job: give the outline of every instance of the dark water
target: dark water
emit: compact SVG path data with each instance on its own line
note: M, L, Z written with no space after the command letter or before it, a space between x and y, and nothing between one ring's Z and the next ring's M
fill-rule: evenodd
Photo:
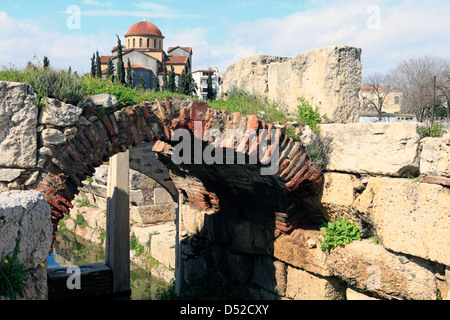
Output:
M47 268L67 267L71 265L79 265L100 262L104 263L105 259L104 249L100 246L84 239L67 230L59 230L54 243L54 253L50 254L47 259ZM132 293L131 300L153 300L157 299L157 290L160 288L165 288L168 284L151 276L150 272L131 265L130 272L130 282Z

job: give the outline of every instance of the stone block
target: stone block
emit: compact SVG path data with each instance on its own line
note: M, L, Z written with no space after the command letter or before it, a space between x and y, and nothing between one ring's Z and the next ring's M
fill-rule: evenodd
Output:
M446 133L442 138L425 138L420 141L421 146L420 159L420 173L425 175L429 175L450 177L450 133Z
M147 224L174 221L176 213L176 205L167 204L163 205L152 205L130 206L130 216L131 220L138 223Z
M0 168L0 181L5 182L10 182L19 177L24 170L18 169L12 169L4 168Z
M83 111L83 109L73 105L62 102L56 99L48 98L46 99L47 104L45 108L41 110L39 117L39 124L49 124L63 127L72 126L78 122L79 118Z
M362 241L355 241L346 245L332 249L328 258L328 265L335 275L343 279L352 286L358 289L369 291L381 297L389 299L434 300L437 294L436 283L431 263L418 258L394 253L387 250L380 244L375 244L370 238Z
M330 277L321 277L303 270L288 266L287 269L287 280L286 297L295 300L345 300L345 285L338 280L338 278Z
M15 168L33 168L36 166L37 146L37 138L36 129L37 125L38 109L34 103L36 95L32 88L26 84L0 81L0 155L0 167Z
M43 262L45 262L52 242L52 228L50 218L50 207L41 193L32 191L9 191L0 193L0 258L13 251L16 245L16 240L20 238L18 259L23 265L25 270L37 268Z
M298 55L292 58L258 55L242 59L228 68L223 77L223 93L226 95L234 85L250 93L254 92L265 96L272 100L277 100L286 104L290 113L296 113L298 104L297 98L302 97L306 98L313 106L317 106L322 114L326 114L328 121L344 123L358 121L359 93L361 81L361 49L345 46L327 46L329 47L315 49Z
M384 177L374 177L369 179L365 191L355 200L354 207L359 213L362 220L372 227L372 231L386 248L394 251L412 255L438 262L450 266L450 252L449 248L450 240L450 192L448 188L439 185L423 183L412 179L403 179Z
M303 231L298 229L293 232L297 235L295 238L295 243L293 236L286 235L282 235L277 238L274 243L273 257L295 267L298 267L313 273L324 276L331 276L332 274L328 268L326 262L327 256L320 248L320 244L318 244L313 248L309 248L307 244L308 240L315 238L313 235L302 237L298 234Z
M328 142L327 160L325 166L325 171L336 171L349 173L396 176L401 176L407 173L419 173L419 136L416 130L418 123L404 122L381 122L377 123L328 124L320 125L320 137Z

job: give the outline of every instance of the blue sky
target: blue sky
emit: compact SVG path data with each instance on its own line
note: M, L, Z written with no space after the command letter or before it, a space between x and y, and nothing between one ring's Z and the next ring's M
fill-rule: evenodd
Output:
M347 45L362 48L363 75L378 71L386 72L400 61L413 57L432 55L450 57L450 0L427 1L407 0L392 1L364 0L330 1L318 0L302 1L244 0L236 1L136 0L122 1L112 0L42 1L18 0L2 4L0 8L0 66L13 64L22 67L35 56L40 60L46 55L54 66L86 72L90 70L90 58L96 50L105 55L109 54L112 47L116 45L116 33L122 38L132 24L145 18L159 27L165 37L164 47L180 45L193 47L193 69L218 67L220 72L224 72L228 66L244 57L256 54L262 54L292 57L312 49L333 45ZM73 8L81 10L79 14Z

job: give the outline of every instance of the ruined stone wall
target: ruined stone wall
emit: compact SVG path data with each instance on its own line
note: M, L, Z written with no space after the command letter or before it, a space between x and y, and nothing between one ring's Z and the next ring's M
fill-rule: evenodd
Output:
M265 96L272 100L283 102L287 105L289 112L296 113L296 108L299 104L296 98L305 98L314 106L318 107L321 114L326 114L329 122L345 123L358 121L359 103L359 94L362 74L361 55L361 49L345 46L331 46L323 48L314 49L291 58L260 55L244 58L229 67L223 76L222 96L226 98L226 95L234 85L251 93L254 92Z
M160 155L160 164L153 167L135 159L135 169L143 173L146 167L151 168L147 176L152 177L172 195L179 190L183 197L181 209L182 254L184 277L189 285L191 272L211 271L236 287L246 297L257 299L342 299L346 298L427 299L448 298L450 226L449 181L449 137L420 139L412 123L380 123L376 124L327 124L321 126L320 135L327 144L327 161L322 175L311 169L299 143L287 142L281 149L286 161L279 165L282 172L274 176L261 176L257 165L203 165L177 166L170 162L170 145L157 139L150 148ZM74 194L80 191L75 183L64 185L69 179L82 180L74 172L91 165L80 160L75 149L85 150L92 138L98 149L92 148L93 155L106 155L139 139L143 133L137 130L138 125L150 117L149 110L157 109L166 117L176 114L184 119L165 119L164 132L169 132L169 123L192 125L192 120L208 118L206 125L220 124L229 127L239 123L261 125L257 118L209 111L202 106L185 109L193 103L180 100L127 109L105 117L102 126L93 114L81 114L77 107L56 102L40 112L29 100L34 98L34 93L25 85L0 83L1 122L7 126L1 127L0 146L12 151L0 165L0 189L4 191L25 188L45 179L48 188L65 192L65 186ZM324 253L320 248L321 233L319 228L321 220L333 220L341 216L357 224L364 232L365 239ZM144 188L146 178L130 179L143 206L155 204L155 189ZM47 194L51 207L66 214L71 205L57 192ZM313 177L323 185L317 194L306 188L290 189L285 187ZM135 233L144 244L153 230L150 226L141 234ZM161 215L140 215L141 224ZM114 143L124 137L113 134L125 129L127 142ZM169 253L161 256L169 266L173 261ZM91 186L98 187L100 178L95 177ZM98 161L104 158L91 156L86 161ZM97 216L90 219L99 225L102 220ZM101 206L99 197L88 200ZM56 168L70 168L74 171L61 172ZM119 118L132 125L118 124ZM303 177L298 180L290 180L290 176ZM170 230L166 235L175 237ZM50 176L52 170L59 174ZM94 138L89 132L97 132Z
M185 278L188 283L190 274L206 269L233 283L247 299L405 299L420 300L449 299L450 269L450 191L449 167L450 133L441 138L420 138L416 131L419 124L406 123L336 124L322 125L320 135L327 143L327 160L325 164L323 188L319 194L297 198L296 209L310 218L308 222L316 220L329 221L344 218L356 224L363 232L363 240L333 249L327 253L320 248L321 240L320 224L302 223L293 231L284 233L252 220L234 218L219 212L196 210L186 205L182 208L183 252Z

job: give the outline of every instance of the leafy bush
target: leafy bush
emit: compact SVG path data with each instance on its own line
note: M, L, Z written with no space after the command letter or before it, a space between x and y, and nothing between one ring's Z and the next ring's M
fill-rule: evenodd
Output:
M422 127L418 127L416 130L420 137L420 138L431 137L442 137L445 132L446 134L446 130L445 130L443 125L439 123L434 123L433 126Z
M26 272L23 268L23 266L19 261L17 257L19 250L19 239L16 243L16 246L14 250L1 259L0 264L0 296L6 296L12 300L16 299L18 294L20 297L24 297L25 281L25 276Z
M317 133L318 129L318 126L326 116L320 114L317 107L314 110L311 105L306 99L302 98L298 98L299 104L297 107L297 122L300 124L309 126L313 132Z
M324 226L319 230L323 232L324 240L321 241L321 249L326 252L327 252L336 247L344 244L348 244L355 240L361 240L361 235L362 231L354 224L345 219L336 219L336 222L328 222L326 226Z
M77 214L75 221L75 224L78 226L82 227L86 227L88 226L88 222L87 222L82 214Z
M271 100L259 94L248 94L245 90L233 87L228 94L227 100L221 99L214 101L208 102L208 106L217 110L225 110L231 113L236 112L240 112L243 114L256 114L262 120L266 122L276 122L283 124L293 119L289 118L286 114L286 106L280 103Z

